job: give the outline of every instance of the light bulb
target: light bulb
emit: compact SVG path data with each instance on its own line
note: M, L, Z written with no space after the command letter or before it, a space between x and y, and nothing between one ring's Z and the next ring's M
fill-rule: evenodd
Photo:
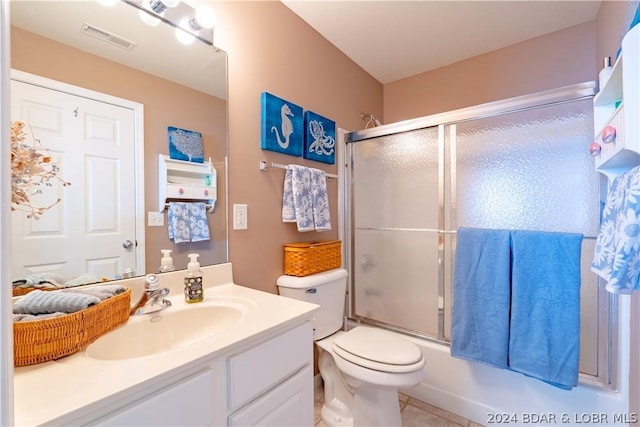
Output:
M180 22L178 26L175 30L175 34L177 39L182 43L186 45L193 43L196 38L188 32L190 26L188 18L183 18Z
M151 8L150 3L151 0L143 0L142 5L146 10L150 11L151 13L146 12L142 10L138 11L140 19L146 24L150 26L156 26L162 21L158 18L152 16L153 12L151 12ZM162 14L159 15L162 16Z
M171 7L172 8L177 6L180 2L180 0L162 0L162 4L163 2L167 7Z
M216 22L216 16L215 12L212 8L207 5L201 5L196 9L195 16L195 20L198 25L202 28L210 29L214 27Z

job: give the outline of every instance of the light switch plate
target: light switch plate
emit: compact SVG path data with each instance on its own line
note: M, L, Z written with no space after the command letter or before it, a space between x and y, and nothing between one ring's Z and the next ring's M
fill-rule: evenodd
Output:
M164 226L164 213L162 212L155 212L149 211L148 214L148 226Z
M233 219L233 226L234 230L244 230L248 228L248 219L247 204L234 204L233 207L234 216Z

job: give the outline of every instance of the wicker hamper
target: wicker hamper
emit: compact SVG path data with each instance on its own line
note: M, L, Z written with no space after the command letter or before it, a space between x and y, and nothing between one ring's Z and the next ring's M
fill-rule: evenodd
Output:
M284 274L288 275L301 277L341 267L341 241L337 240L335 241L321 241L294 243L284 245Z
M130 302L131 290L127 288L125 292L114 296L84 310L58 317L35 321L13 322L14 338L14 366L20 366L31 365L57 359L76 352L106 333L127 322L130 314Z

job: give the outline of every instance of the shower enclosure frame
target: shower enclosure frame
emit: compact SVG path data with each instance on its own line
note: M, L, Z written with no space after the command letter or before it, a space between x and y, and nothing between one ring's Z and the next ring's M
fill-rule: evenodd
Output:
M596 92L596 82L587 82L461 109L348 133L344 135L343 157L346 169L343 182L343 211L345 228L344 232L345 264L350 271L346 305L346 321L365 324L391 330L448 346L449 342L445 335L445 318L443 305L438 306L438 335L423 334L371 319L355 315L354 272L356 268L354 256L355 250L354 208L353 159L353 144L375 138L434 127L438 127L438 179L442 184L445 172L444 130L447 125L455 134L456 125L468 121L494 117L527 110L586 99L592 99ZM604 290L604 286L599 279L597 315L598 334L597 339L597 375L580 373L580 383L616 390L617 386L618 358L618 322L619 315L618 298ZM438 232L438 296L441 301L450 298L445 289L445 268L452 269L452 261L444 254L444 243L448 235L456 232L445 230L444 224L445 212L445 197L443 185L438 185L438 230L429 230ZM600 186L606 188L606 178L599 174ZM451 171L451 179L455 181L455 171Z

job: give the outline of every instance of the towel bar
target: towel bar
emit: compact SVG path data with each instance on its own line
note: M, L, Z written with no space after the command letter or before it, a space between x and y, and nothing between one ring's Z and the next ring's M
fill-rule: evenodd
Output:
M215 206L215 204L213 203L207 203L206 206L207 211L210 213L212 213ZM165 208L166 210L169 206L169 203L165 203Z
M273 162L272 162L270 166L270 167L275 168L282 169L286 170L288 165L281 164ZM260 161L259 166L260 171L265 171L269 169L269 166L268 166L266 161ZM329 179L337 179L339 176L335 174L325 173L325 176Z

